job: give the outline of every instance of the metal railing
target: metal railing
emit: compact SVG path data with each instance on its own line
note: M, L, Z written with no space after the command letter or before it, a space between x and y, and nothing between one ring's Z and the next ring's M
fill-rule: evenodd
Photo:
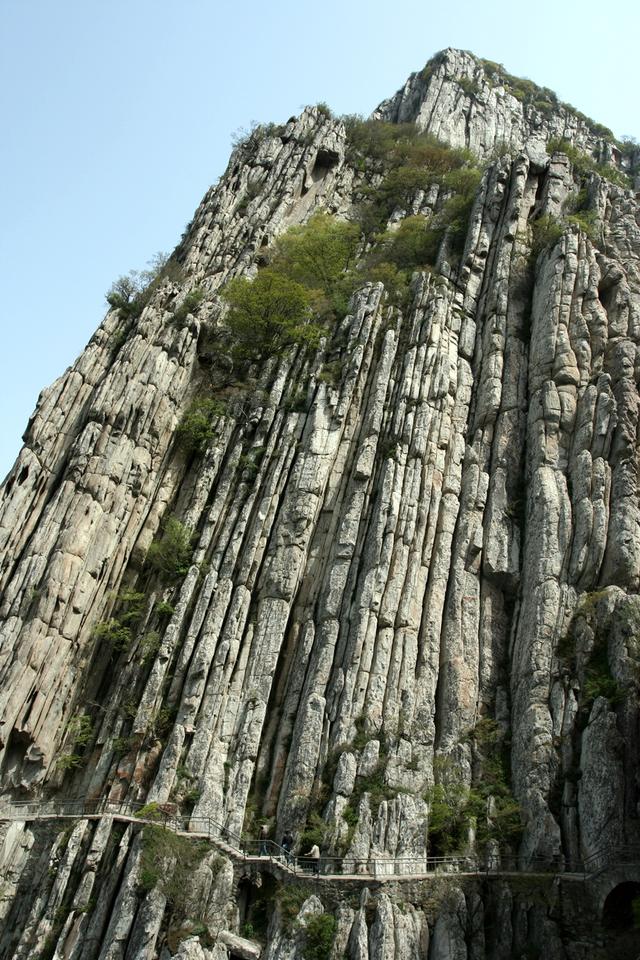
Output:
M195 817L180 813L175 804L167 803L114 802L107 799L59 801L18 801L0 805L0 820L72 819L112 817L139 823L163 826L176 832L209 839L235 860L259 863L269 862L292 874L347 879L395 877L412 877L436 874L467 874L479 875L532 874L563 875L586 879L616 865L640 864L640 844L604 848L579 861L543 858L521 858L502 854L499 858L472 856L449 856L437 857L422 855L399 857L320 857L319 861L289 851L271 839L245 839L211 817Z

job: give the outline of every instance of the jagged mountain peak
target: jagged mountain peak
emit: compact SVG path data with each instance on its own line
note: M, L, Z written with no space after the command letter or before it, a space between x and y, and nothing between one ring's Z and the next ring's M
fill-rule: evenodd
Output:
M499 64L479 57L468 51L447 48L433 56L422 70L411 74L404 85L396 94L379 105L373 116L395 122L412 122L452 146L469 148L480 157L489 157L501 148L526 149L533 155L540 154L551 140L564 140L592 155L601 162L620 162L621 154L611 131L582 114L573 107L560 101L554 92L527 79L512 76Z

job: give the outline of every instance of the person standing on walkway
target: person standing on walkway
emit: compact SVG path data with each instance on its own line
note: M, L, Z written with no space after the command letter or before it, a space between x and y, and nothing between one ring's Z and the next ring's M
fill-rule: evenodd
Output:
M285 853L285 857L287 864L291 864L291 850L293 843L293 838L290 832L286 831L282 838L281 847Z
M318 845L314 844L306 854L303 854L304 857L309 858L314 875L319 876L320 854L320 850Z
M263 824L260 831L260 856L268 856L268 828L266 824Z

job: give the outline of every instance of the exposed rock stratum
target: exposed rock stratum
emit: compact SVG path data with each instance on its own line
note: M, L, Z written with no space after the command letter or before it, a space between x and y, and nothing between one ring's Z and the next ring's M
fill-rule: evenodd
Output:
M320 104L281 126L259 127L234 149L226 173L206 195L169 262L144 292L118 299L76 363L40 396L19 455L1 490L0 785L0 958L86 960L255 957L369 960L635 957L630 902L640 894L640 499L638 487L640 344L640 214L634 190L639 151L541 89L467 53L447 49L365 121L335 118ZM362 226L345 309L325 310L320 342L296 342L243 366L232 356L223 292L232 278L257 276L280 237L320 212ZM322 876L296 873L287 862L241 856L242 836L255 839L263 821L273 842L291 832L297 855L319 842ZM410 228L433 243L431 262L406 264L397 251ZM185 444L185 422L196 413L206 432Z

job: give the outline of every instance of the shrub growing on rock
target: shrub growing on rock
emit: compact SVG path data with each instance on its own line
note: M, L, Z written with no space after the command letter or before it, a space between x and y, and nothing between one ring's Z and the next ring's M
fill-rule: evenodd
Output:
M202 453L217 434L213 425L225 412L225 407L223 403L213 398L205 397L200 397L193 400L183 416L176 431L177 442L187 453Z
M147 553L146 561L148 565L166 579L174 581L184 577L188 571L193 553L193 531L174 517L169 517L164 525L162 533L153 541Z
M280 356L287 349L296 344L317 345L323 331L320 326L310 321L310 310L311 298L308 290L298 282L273 269L268 268L259 272L253 281L243 278L234 278L227 285L222 295L230 307L225 321L233 339L232 355L240 362L258 362L272 356Z
M302 952L303 960L329 960L335 937L337 926L336 919L328 913L312 914L305 919L304 926L304 942Z

